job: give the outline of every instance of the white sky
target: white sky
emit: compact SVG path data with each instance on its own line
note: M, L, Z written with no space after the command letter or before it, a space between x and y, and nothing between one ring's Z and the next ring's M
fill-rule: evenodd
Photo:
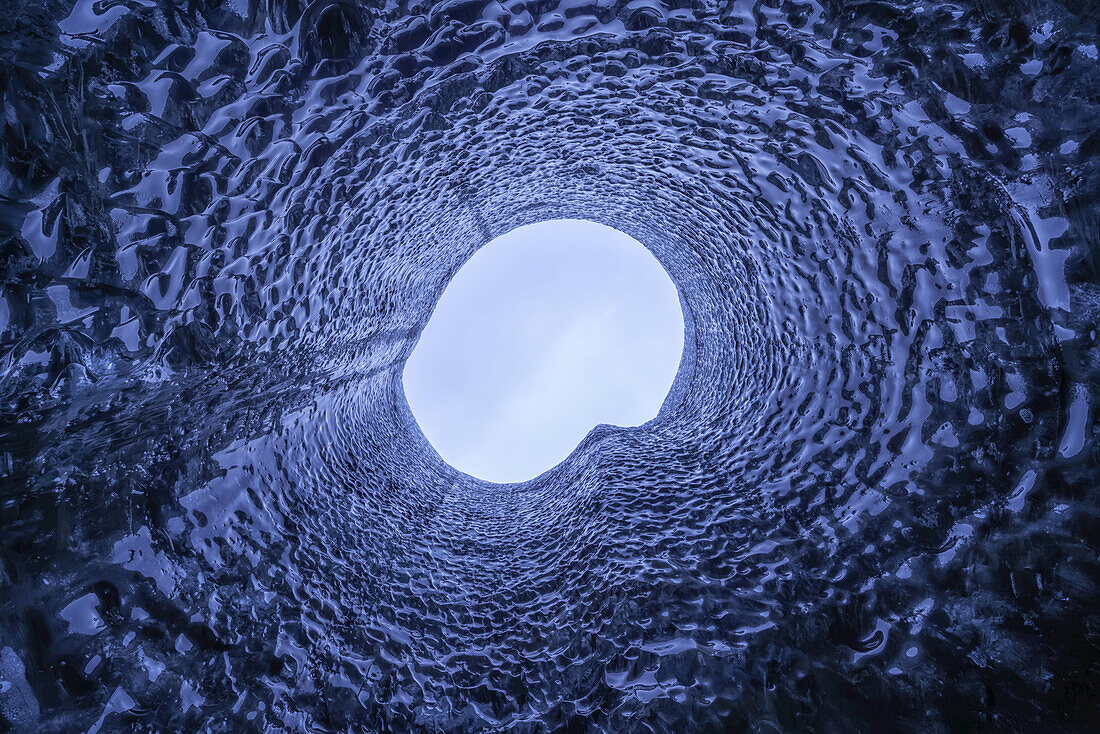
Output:
M615 229L583 220L556 220L518 228L490 242L461 267L445 290L406 365L404 383L407 399L422 431L444 460L461 471L496 483L528 480L561 462L599 422L632 427L656 416L674 378L683 348L683 318L676 289L662 267L641 243Z

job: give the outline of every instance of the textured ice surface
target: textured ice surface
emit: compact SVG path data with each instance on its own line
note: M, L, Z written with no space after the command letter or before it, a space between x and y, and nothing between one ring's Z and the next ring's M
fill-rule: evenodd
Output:
M1097 365L1098 133L1097 15L1089 3L622 0L396 2L20 0L3 6L0 165L0 345L0 717L24 731L1085 731L1098 715ZM494 487L455 473L428 451L400 397L400 369L446 280L481 245L519 225L568 216L609 224L649 246L685 296L689 361L659 419L640 428L596 430L566 462L531 483Z

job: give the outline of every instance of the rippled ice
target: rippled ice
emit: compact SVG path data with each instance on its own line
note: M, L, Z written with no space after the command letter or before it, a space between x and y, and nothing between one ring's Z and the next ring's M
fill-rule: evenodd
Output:
M619 0L395 2L265 0L31 0L7 4L0 39L3 122L0 197L0 726L29 731L1073 731L1097 723L1100 667L1096 406L1099 384L1097 15L1090 3ZM554 218L584 218L616 227L648 245L674 279L686 304L687 347L672 395L656 421L638 428L597 427L561 466L523 485L490 485L449 469L422 438L402 396L401 368L448 277L481 245L516 226Z

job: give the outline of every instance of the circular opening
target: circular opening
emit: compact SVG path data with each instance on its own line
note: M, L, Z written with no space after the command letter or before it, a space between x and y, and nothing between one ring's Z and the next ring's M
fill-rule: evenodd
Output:
M444 460L459 471L493 482L517 482L533 478L561 462L596 424L636 426L655 418L673 383L684 347L684 321L678 292L665 270L639 241L613 228L583 220L555 220L517 228L489 242L462 266L445 289L404 368L403 384L410 409L424 435Z

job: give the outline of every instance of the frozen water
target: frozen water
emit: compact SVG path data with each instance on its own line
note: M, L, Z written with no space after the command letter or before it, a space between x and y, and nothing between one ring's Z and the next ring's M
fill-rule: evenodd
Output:
M0 726L23 731L685 731L1085 731L1098 720L1097 326L1100 319L1097 17L1087 3L1034 2L601 0L393 2L28 0L4 6L0 188L0 654ZM428 446L403 398L401 371L447 281L480 247L517 227L557 219L587 219L635 237L662 265L683 298L685 358L657 419L635 427L599 426L560 464L526 484L489 484L452 469Z

